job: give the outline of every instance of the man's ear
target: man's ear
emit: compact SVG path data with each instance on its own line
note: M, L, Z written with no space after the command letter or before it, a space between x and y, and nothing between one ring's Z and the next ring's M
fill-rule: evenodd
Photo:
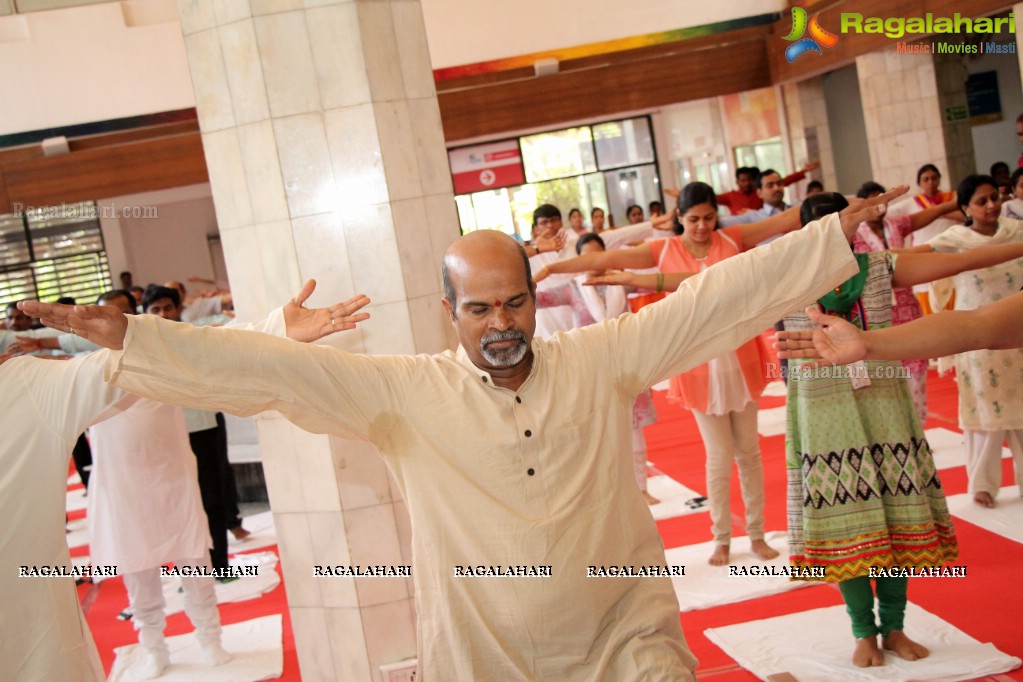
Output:
M456 322L457 318L453 308L449 300L445 296L442 299L442 304L446 312L447 312L452 323Z

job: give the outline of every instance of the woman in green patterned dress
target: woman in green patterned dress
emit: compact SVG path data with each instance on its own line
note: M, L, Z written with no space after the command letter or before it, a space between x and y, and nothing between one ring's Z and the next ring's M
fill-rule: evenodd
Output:
M883 647L910 661L927 656L929 650L906 637L903 626L908 575L935 568L958 558L957 543L938 476L900 362L867 360L850 366L818 367L792 362L789 367L786 449L788 477L788 526L791 564L800 574L838 583L857 639L852 662L861 667L884 665L876 635L881 634ZM910 286L1023 255L1023 244L984 248L957 254L894 254L887 252L856 254L862 271L819 301L820 311L840 316L866 330L891 327L892 286ZM825 192L805 199L801 216L804 224L847 206L843 196ZM786 331L810 330L814 326L804 311L785 318ZM875 620L872 576L876 581L880 628Z

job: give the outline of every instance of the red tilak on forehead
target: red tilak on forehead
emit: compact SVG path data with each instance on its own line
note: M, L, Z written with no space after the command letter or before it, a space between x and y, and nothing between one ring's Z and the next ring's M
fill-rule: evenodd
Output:
M495 301L494 306L498 308L502 307L502 305L501 301Z

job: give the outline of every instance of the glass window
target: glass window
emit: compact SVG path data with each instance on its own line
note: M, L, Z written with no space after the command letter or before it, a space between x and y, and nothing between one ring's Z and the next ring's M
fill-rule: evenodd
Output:
M526 136L517 140L521 150L526 182L495 190L476 192L466 191L455 198L463 233L478 229L498 229L525 241L531 238L533 210L542 203L551 203L561 210L567 227L568 212L577 207L584 216L584 225L589 225L592 210L597 207L604 211L610 227L612 219L618 225L628 224L624 208L633 203L642 206L645 218L651 201L662 200L659 183L650 120L647 116ZM452 173L457 179L459 171L452 151ZM514 139L500 144L514 144Z
M776 137L759 141L753 144L741 146L735 148L736 167L749 166L755 166L762 171L770 168L779 172L783 177L788 174L784 171L784 156L780 137Z
M599 168L605 169L649 163L655 160L654 148L649 119L645 117L603 123L593 126L593 134Z
M592 172L597 170L590 126L586 126L522 137L520 141L527 182L532 183L557 178Z
M500 189L491 191L477 192L471 195L476 218L477 229L496 229L511 235L515 235L515 225L506 189Z
M462 234L468 233L477 229L477 223L471 195L466 194L455 196L456 207Z
M644 220L649 219L648 208L650 202L661 199L658 176L654 165L642 166L612 170L604 173L608 197L608 225L619 227L629 224L626 214L627 206L636 205L642 208Z
M31 258L25 227L21 214L9 214L0 216L0 265L10 265L29 262Z
M62 296L74 297L81 302L90 303L110 286L109 266L95 204L91 202L36 209L27 213L0 216L0 301L17 300L29 298L50 301Z

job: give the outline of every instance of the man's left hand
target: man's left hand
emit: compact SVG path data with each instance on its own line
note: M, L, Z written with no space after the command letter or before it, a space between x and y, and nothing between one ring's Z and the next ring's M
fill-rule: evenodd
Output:
M336 332L354 329L359 322L369 319L370 314L357 312L371 302L365 295L358 295L345 301L321 308L309 309L302 305L315 290L316 280L308 280L295 297L285 305L283 309L288 337L294 340L304 342L312 342Z

